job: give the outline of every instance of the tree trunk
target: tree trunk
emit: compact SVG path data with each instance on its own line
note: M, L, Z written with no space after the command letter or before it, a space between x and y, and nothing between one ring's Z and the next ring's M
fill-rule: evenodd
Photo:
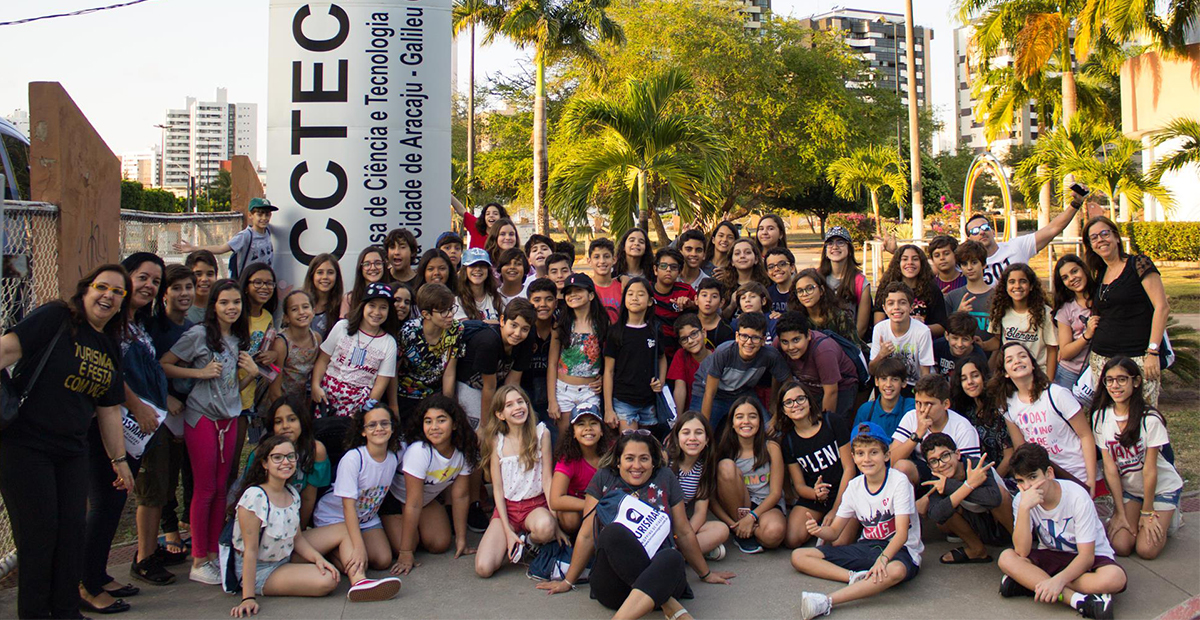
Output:
M869 192L874 218L875 230L876 234L882 234L882 225L880 217L879 206L877 198L876 190L870 190Z
M645 172L643 171L638 173L637 178L638 208L638 227L645 231L648 229L649 221L649 202L647 194L647 185Z
M654 225L659 242L659 247L665 247L670 244L671 240L669 237L663 221L657 210L652 209L650 212L651 219Z
M464 203L470 208L469 196L473 188L474 159L476 146L475 137L475 101L474 97L475 85L475 75L474 71L475 59L475 25L472 20L470 27L470 41L471 47L469 59L470 85L468 96L468 102L469 114L467 128L468 151L467 156L467 195L463 196Z
M763 201L760 196L753 196L748 200L746 204L734 210L727 213L722 219L732 221L746 216Z
M1069 127L1069 123L1076 113L1077 104L1076 87L1069 50L1063 55L1066 56L1063 66L1067 68L1062 77L1062 94L1063 106L1062 123L1064 127ZM1080 237L1081 218L1077 215L1068 224L1063 233L1064 237ZM1071 195L1066 191L1074 183L1073 176L1068 174L1063 178L1063 207L1067 208Z
M533 206L537 234L549 235L549 218L548 207L545 201L545 192L548 173L545 98L545 60L539 52L536 61L536 78L533 127Z
M905 5L906 59L909 74L908 105L910 149L910 165L912 189L911 203L912 207L912 233L914 239L921 239L924 235L923 192L921 177L920 142L917 101L917 67L915 59L915 49L913 11L913 0L907 0ZM927 81L924 88L930 88Z

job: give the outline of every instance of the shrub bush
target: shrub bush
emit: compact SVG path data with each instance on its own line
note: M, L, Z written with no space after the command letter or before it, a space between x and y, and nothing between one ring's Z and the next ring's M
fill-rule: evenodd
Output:
M1119 224L1123 236L1129 239L1133 252L1145 254L1155 261L1200 261L1200 222L1130 222Z
M876 228L873 217L863 213L833 213L828 216L826 222L826 230L835 226L841 226L847 229L855 243L860 243L873 238Z

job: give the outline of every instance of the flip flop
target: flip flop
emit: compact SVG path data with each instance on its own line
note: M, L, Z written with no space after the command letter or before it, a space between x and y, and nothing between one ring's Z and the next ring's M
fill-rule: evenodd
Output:
M990 563L994 560L990 555L980 558L970 558L966 553L964 547L958 547L949 552L951 557L948 562L943 555L940 560L942 564L977 564Z
M181 542L170 542L165 535L158 537L158 545L172 555L185 554L190 550L190 538L183 538L181 535ZM180 551L170 551L167 545L180 547Z

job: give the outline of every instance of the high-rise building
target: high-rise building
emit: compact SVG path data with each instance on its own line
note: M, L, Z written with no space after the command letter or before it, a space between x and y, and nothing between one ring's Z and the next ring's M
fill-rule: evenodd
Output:
M199 101L193 97L187 97L185 108L166 110L165 147L163 166L164 188L188 188L190 180L194 180L198 187L204 187L216 179L221 161L230 159L235 155L246 155L258 167L257 152L258 148L257 103L228 103L226 88L217 88L215 101Z
M903 14L842 8L838 8L824 14L816 15L801 21L810 28L840 34L847 45L859 53L866 65L874 70L874 85L882 89L891 90L898 93L903 104L907 106L907 96L910 82L915 82L918 105L924 107L930 106L930 95L927 85L931 83L927 55L934 34L931 28L914 25L915 44L914 49L915 70L911 72L907 63L905 18ZM915 81L910 78L915 73Z
M14 124L21 133L27 137L29 136L30 123L28 111L21 109L16 109L4 118Z
M149 149L120 155L122 166L122 179L138 181L146 188L157 187L159 183L159 146L155 145Z
M771 0L741 0L743 5L740 10L743 14L745 18L745 27L750 30L756 30L760 28L763 20L766 18L766 13L769 13L771 9Z
M979 76L979 70L984 60L972 49L971 40L975 28L969 25L955 29L953 44L955 59L956 104L954 111L954 135L960 148L970 148L976 155L988 149L996 157L1003 157L1012 146L1029 145L1038 138L1038 117L1034 101L1015 109L1010 131L1006 134L998 136L989 144L985 134L986 114L982 119L976 116L978 101L972 96L972 85ZM1012 65L1013 59L1010 54L1003 50L988 61L991 67L1002 67Z

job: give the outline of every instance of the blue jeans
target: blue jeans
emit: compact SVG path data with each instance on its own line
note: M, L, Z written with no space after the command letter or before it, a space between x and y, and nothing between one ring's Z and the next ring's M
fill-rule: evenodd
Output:
M640 406L626 403L613 397L613 408L617 416L620 420L630 424L636 423L639 427L647 427L654 426L658 421L654 404Z
M1157 511L1165 511L1178 509L1183 489L1181 486L1180 488L1172 492L1155 495L1153 503L1153 509ZM1127 491L1122 491L1123 498L1127 501L1135 501L1143 504L1142 510L1146 510L1144 498L1135 495Z

